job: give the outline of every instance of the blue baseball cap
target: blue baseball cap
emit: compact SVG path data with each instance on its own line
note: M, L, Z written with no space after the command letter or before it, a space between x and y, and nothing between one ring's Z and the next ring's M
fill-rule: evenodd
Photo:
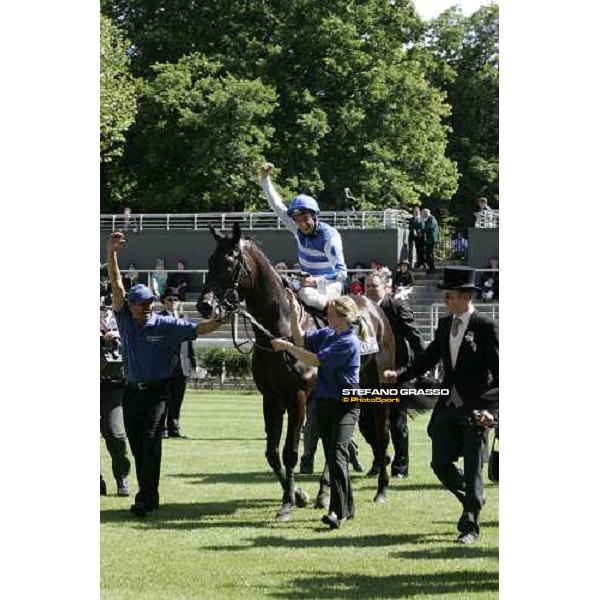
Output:
M127 301L133 303L144 303L150 300L155 300L155 297L151 290L145 285L141 284L137 284L130 289L127 295Z

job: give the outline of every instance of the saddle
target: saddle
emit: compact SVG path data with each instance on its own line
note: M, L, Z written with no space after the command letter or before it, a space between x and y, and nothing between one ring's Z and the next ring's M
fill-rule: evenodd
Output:
M296 298L301 306L313 317L317 330L327 327L328 323L326 312L315 307L307 304L299 297L298 292L291 284L290 278L283 274L280 275L283 285L287 288L292 289ZM361 341L361 345L360 352L361 356L377 353L379 351L379 347L374 330L372 328L370 321L365 319L367 326L369 337L366 341Z

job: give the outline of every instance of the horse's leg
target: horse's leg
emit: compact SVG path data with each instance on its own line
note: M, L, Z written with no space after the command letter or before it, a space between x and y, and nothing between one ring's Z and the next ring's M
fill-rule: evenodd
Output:
M285 481L284 492L282 500L282 506L278 514L280 520L291 520L292 508L296 503L300 506L306 506L309 500L308 495L295 485L294 469L298 461L298 450L301 428L305 418L306 402L306 393L300 389L296 394L295 398L291 403L288 412L288 425L286 439L283 452L283 460L285 467Z
M265 455L268 462L284 491L286 484L279 453L279 446L281 438L283 426L283 413L281 408L278 403L272 401L263 394L263 414L265 426L265 432L267 436L266 450Z
M327 510L329 508L330 486L330 480L329 469L327 461L325 461L325 465L320 481L320 485L318 494L315 502L314 509L323 509Z
M376 440L376 459L379 465L378 486L374 501L380 503L386 503L386 491L389 485L389 480L386 461L387 449L389 442L389 417L390 409L386 404L376 406L374 412Z

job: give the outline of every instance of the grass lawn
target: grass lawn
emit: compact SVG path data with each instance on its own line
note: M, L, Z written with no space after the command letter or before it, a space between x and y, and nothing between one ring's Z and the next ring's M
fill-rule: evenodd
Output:
M410 423L410 479L391 482L387 505L374 505L375 481L360 474L352 476L358 515L336 531L329 531L319 520L324 512L311 507L296 509L291 523L276 523L274 516L280 505L281 491L266 463L261 401L259 395L235 395L187 391L181 422L189 440L164 440L161 485L161 508L142 521L129 514L130 499L117 497L107 452L101 440L101 468L108 485L109 497L101 497L101 596L106 599L176 600L194 598L412 598L483 599L498 598L498 486L486 481L487 504L482 514L482 537L478 543L466 548L454 542L460 509L455 497L440 487L429 466L430 444L425 431L428 415ZM298 476L298 483L314 500L318 487L318 476ZM362 460L368 467L372 454L356 428ZM315 466L322 468L323 460L321 448ZM132 492L136 491L135 475L131 475Z

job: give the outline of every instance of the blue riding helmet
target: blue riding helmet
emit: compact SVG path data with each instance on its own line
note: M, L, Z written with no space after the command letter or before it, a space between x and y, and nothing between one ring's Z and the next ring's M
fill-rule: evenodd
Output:
M300 194L293 199L287 211L287 216L293 217L304 212L309 211L317 215L320 213L320 209L316 200L310 196L302 194Z

